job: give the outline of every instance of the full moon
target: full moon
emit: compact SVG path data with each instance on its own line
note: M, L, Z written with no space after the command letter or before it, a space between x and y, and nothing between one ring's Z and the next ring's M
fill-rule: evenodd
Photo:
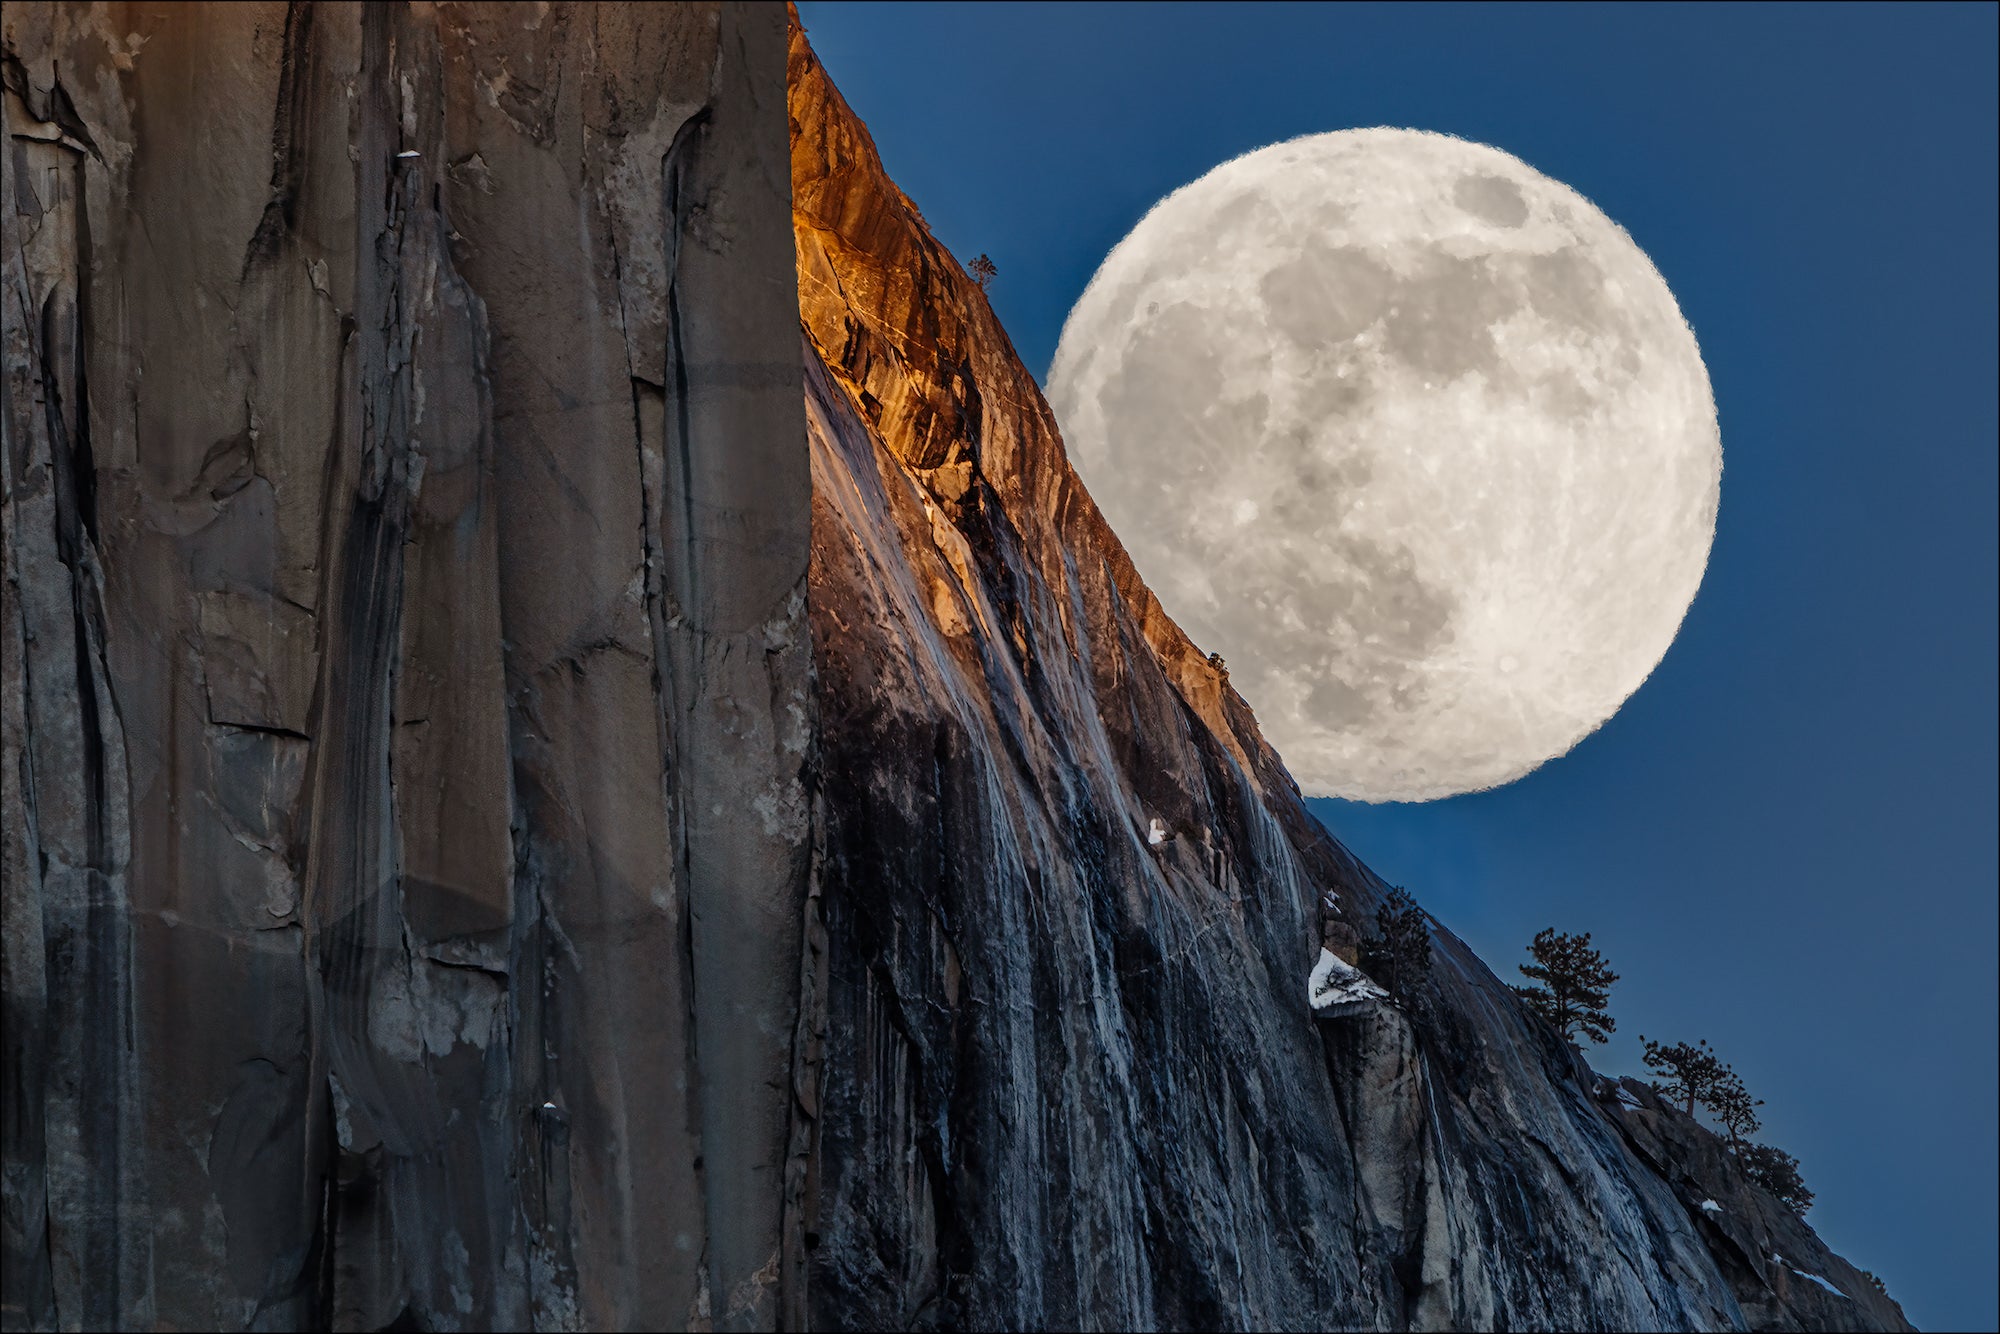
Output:
M1271 741L1307 792L1367 801L1423 801L1508 783L1568 750L1613 715L1663 658L1703 577L1717 515L1722 454L1710 383L1694 336L1660 274L1628 234L1580 194L1495 148L1425 131L1374 129L1314 134L1228 161L1160 202L1109 255L1065 323L1047 389L1075 466L1157 596L1201 648L1220 653Z

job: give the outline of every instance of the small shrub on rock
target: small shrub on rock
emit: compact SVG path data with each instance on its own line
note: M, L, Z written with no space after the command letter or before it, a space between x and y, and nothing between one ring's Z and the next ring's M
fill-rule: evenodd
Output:
M1800 1175L1797 1158L1770 1145L1749 1144L1738 1150L1738 1158L1750 1180L1770 1193L1801 1218L1812 1206L1815 1194L1806 1187Z

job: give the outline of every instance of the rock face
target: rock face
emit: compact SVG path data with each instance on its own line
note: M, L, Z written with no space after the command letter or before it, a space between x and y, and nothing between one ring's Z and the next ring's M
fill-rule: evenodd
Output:
M1739 1174L1708 1132L1676 1113L1598 1101L1595 1076L1447 931L1436 931L1432 985L1413 1021L1397 1006L1316 1024L1304 991L1321 942L1315 904L1330 887L1352 926L1368 931L1386 888L1316 824L1224 673L1166 618L1066 462L1052 417L978 289L884 172L868 137L794 29L791 50L793 181L814 499L811 607L821 714L812 1058L818 1073L807 1238L814 1323L839 1328L1907 1328L1898 1309ZM1775 1251L1833 1282L1837 1296L1768 1258ZM1733 1211L1720 1222L1699 1204L1713 1195ZM1154 817L1175 837L1151 846Z
M5 955L0 1324L12 1328L1283 1327L1906 1328L1897 1309L1738 1172L1710 1135L1634 1086L1602 1084L1442 928L1425 997L1316 1023L1306 997L1323 892L1364 932L1385 887L1312 821L1228 678L1164 616L1066 463L1051 417L978 290L884 173L866 133L775 5L303 4L10 4L4 11L4 497L0 497L0 933Z
M785 12L761 6L333 5L7 5L4 218L6 434L4 678L6 1030L4 1302L7 1327L436 1328L767 1326L778 1318L793 1035L809 854L809 497L785 168Z
M1716 1263L1737 1296L1750 1328L1772 1330L1909 1329L1900 1309L1868 1275L1827 1249L1810 1227L1770 1195L1746 1181L1723 1141L1677 1109L1665 1104L1649 1086L1630 1078L1600 1081L1593 1086L1601 1105L1615 1118L1630 1148L1692 1205L1689 1213Z

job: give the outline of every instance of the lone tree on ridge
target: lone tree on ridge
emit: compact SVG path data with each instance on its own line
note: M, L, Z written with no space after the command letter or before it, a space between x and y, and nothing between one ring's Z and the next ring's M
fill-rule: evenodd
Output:
M1590 932L1579 936L1557 933L1551 928L1540 931L1528 948L1535 962L1519 966L1519 971L1537 985L1511 988L1527 1007L1573 1042L1578 1032L1598 1043L1607 1042L1607 1035L1615 1030L1615 1022L1607 1011L1609 989L1620 977L1609 969L1600 953L1590 948Z
M1666 1082L1654 1079L1652 1087L1666 1099L1683 1104L1682 1110L1691 1117L1698 1102L1705 1106L1725 1080L1734 1078L1733 1072L1716 1057L1704 1038L1695 1044L1675 1043L1670 1046L1644 1038L1642 1033L1641 1038L1645 1048L1644 1062L1647 1067L1666 1078Z
M991 281L997 274L997 266L983 251L968 264L968 271L982 291L986 289Z

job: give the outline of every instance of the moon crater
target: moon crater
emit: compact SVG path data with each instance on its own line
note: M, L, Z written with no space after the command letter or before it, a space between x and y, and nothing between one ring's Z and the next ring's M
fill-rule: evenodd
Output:
M1694 338L1660 275L1627 234L1580 195L1499 150L1432 133L1379 129L1309 136L1234 159L1164 200L1114 249L1069 317L1049 377L1049 393L1076 466L1158 596L1199 644L1227 655L1235 682L1300 782L1312 792L1368 800L1424 800L1506 783L1567 750L1611 715L1661 660L1700 582L1713 534L1722 457L1709 384Z

